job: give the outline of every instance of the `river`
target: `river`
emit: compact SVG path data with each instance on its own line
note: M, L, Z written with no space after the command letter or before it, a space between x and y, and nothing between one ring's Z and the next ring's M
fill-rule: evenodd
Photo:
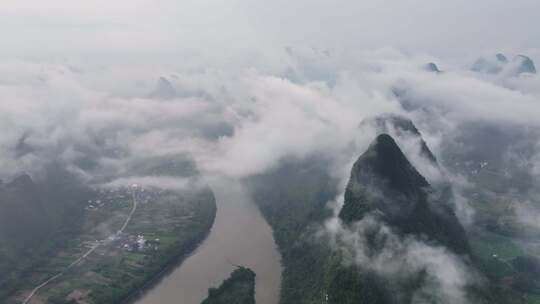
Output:
M240 183L230 180L221 180L210 184L216 196L217 206L217 212L215 222L209 235L197 250L180 265L148 291L134 304L199 304L207 295L208 287L217 287L236 268L233 264L246 266L252 269L256 274L255 296L257 304L278 304L281 279L281 271L280 256L273 238L271 229Z

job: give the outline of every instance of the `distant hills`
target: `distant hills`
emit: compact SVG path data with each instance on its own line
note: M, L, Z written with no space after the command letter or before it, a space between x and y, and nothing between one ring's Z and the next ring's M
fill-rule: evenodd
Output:
M154 89L149 95L150 98L157 99L162 99L166 100L171 99L177 97L177 92L173 85L168 79L164 77L160 77L157 81L156 85Z
M495 74L504 73L510 76L519 76L523 74L536 74L536 68L534 63L532 59L527 56L523 55L516 55L510 62L504 54L499 53L492 57L482 57L476 60L473 64L471 68L472 71L489 74Z
M430 72L438 73L442 73L442 72L436 64L432 62L428 62L430 63L425 64L423 68L427 71Z

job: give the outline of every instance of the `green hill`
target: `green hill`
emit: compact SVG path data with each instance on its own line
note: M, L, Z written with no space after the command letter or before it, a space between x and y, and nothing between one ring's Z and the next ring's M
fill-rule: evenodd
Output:
M228 279L227 279L217 288L213 288L209 289L209 296L200 304L254 304L255 300L254 296L255 290L255 278L256 274L248 268L242 267L238 267L231 275Z
M352 169L350 178L346 188L344 205L338 216L346 223L350 223L360 220L368 213L376 214L386 223L397 231L403 234L423 235L428 237L429 241L446 247L459 254L465 254L470 252L465 232L454 213L449 202L437 200L437 195L429 195L435 192L426 180L410 163L392 138L387 133L378 136L365 153L357 160Z
M78 182L77 178L59 165L52 164L34 178L25 173L5 184L0 184L0 274L0 299L16 290L19 278L24 277L27 272L64 245L72 237L78 233L84 212L85 203L92 195L92 191Z

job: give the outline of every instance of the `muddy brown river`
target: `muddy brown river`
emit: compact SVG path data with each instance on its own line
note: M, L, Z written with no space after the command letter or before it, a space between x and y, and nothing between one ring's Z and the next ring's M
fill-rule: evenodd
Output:
M230 275L236 265L243 265L252 269L256 274L256 290L255 295L257 304L278 304L282 268L280 262L280 256L275 244L271 229L255 205L250 199L242 185L237 182L229 180L210 183L217 199L217 212L214 225L208 237L194 253L138 300L135 304L199 304L207 295L208 288L217 286Z

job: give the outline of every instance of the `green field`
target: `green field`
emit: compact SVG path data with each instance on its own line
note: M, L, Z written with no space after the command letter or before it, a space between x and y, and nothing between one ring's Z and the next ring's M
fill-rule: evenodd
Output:
M131 192L104 193L98 208L87 208L81 234L76 238L71 240L67 246L31 272L25 281L19 283L24 287L5 302L8 304L20 303L32 289L59 272L63 274L39 290L29 303L94 303L99 304L118 303L138 293L161 272L180 261L192 252L205 237L212 226L216 211L215 198L210 190L176 192L153 189L145 189L135 193L138 205L123 233L115 235L126 220L133 207ZM98 247L81 262L70 268L67 267L98 243Z
M522 303L531 304L540 303L539 284L539 278L537 274L525 273L514 266L514 262L516 258L525 256L532 257L538 256L538 251L526 249L535 247L523 245L534 244L538 241L538 233L523 225L515 218L511 204L512 199L498 196L492 200L484 199L471 200L478 215L478 222L475 227L470 229L469 238L475 263L478 268L489 280L489 292L499 299L500 303Z

